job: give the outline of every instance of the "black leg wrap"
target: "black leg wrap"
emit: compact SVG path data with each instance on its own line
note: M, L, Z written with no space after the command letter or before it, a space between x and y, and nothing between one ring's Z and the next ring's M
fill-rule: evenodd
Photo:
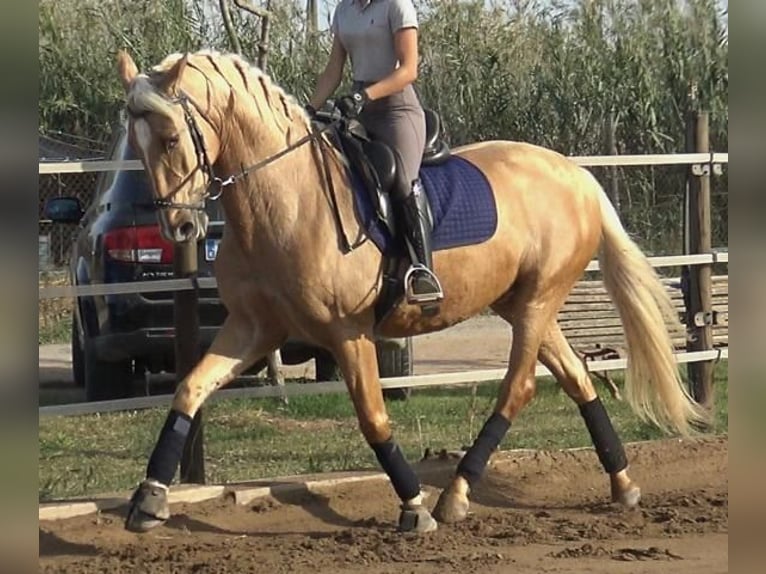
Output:
M172 409L168 414L147 467L147 478L152 478L168 486L173 480L182 455L183 448L191 426L192 418Z
M470 449L461 460L457 468L457 473L464 477L471 487L481 478L490 456L500 443L510 427L511 422L498 413L493 413L485 423Z
M374 451L377 458L381 466L389 477L393 487L399 497L403 501L411 500L420 494L420 483L418 478L404 456L398 444L391 437L387 441L380 443L370 445Z
M592 401L578 406L589 432L598 457L605 471L610 474L618 472L627 467L627 460L622 443L613 427L609 417L599 397Z

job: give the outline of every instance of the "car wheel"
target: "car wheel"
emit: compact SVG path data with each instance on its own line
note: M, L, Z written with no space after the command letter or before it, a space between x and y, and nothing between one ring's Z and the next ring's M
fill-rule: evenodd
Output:
M411 337L407 337L405 347L396 347L378 344L376 347L380 378L389 377L412 376L413 372L412 353L413 346ZM411 388L389 388L383 390L384 398L391 400L405 400L411 395Z
M343 380L343 376L339 367L332 356L329 352L319 352L315 357L315 380L322 382Z
M132 360L112 362L99 361L91 355L85 354L85 394L87 402L128 398L131 394L131 388L134 372Z
M74 382L77 387L85 387L85 381L84 352L79 336L74 315L72 319L71 340L71 348L72 364L73 378Z

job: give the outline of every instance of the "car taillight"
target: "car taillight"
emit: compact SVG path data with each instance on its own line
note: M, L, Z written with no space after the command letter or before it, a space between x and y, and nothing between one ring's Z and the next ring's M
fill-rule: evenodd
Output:
M113 260L138 263L171 263L173 259L173 244L162 237L159 226L152 225L150 226L137 226L114 229L104 234L104 245L107 255Z

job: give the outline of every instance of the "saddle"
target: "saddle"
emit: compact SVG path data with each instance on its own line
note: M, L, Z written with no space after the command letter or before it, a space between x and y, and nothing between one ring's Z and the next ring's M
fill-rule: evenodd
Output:
M391 207L390 193L395 185L411 185L406 181L402 181L404 171L397 154L386 143L375 139L358 120L341 121L335 128L328 131L328 138L346 160L349 173L359 178L361 185L369 196L377 218L384 224L393 238L403 243L403 238L397 231L396 221L397 217ZM401 257L385 258L383 289L375 305L376 324L381 323L403 294L403 276L405 268ZM425 108L426 138L420 166L434 166L446 163L451 156L450 148L442 136L441 119L435 111ZM319 112L314 120L320 123L328 123L339 119L337 112L330 114ZM428 215L433 228L433 217L428 199ZM437 311L435 306L430 312Z
M359 177L375 208L377 215L389 230L392 236L396 237L395 216L392 211L389 194L395 185L410 185L410 182L400 181L403 173L398 157L387 144L374 138L357 119L341 123L341 127L330 130L329 139L347 160L349 169ZM420 166L431 166L443 164L451 157L451 150L442 136L441 117L433 110L424 108L426 129L425 143ZM319 113L317 117L318 122L329 122L337 117Z

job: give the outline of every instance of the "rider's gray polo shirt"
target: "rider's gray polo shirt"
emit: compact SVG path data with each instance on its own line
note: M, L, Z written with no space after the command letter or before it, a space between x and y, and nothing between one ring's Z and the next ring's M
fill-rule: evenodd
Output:
M362 82L376 82L390 74L398 65L394 47L394 32L406 27L418 27L417 15L412 0L341 0L333 14L332 31L339 37L351 60L354 80Z

